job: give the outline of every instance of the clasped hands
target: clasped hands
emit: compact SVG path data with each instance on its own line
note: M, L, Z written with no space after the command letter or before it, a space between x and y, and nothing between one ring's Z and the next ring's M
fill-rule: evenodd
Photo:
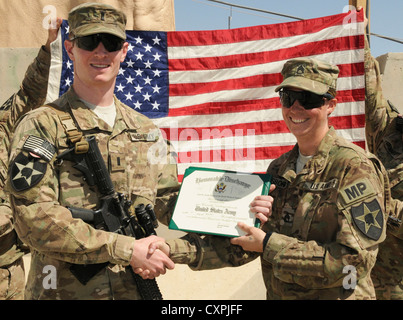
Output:
M155 236L151 236L143 239L136 240L135 247L131 263L134 272L139 275L144 279L152 279L166 273L166 269L170 270L174 269L174 262L169 258L170 254L170 248L163 238ZM263 230L243 223L238 223L238 227L246 233L246 235L231 239L231 243L235 245L240 245L246 251L262 252L263 248L262 244L266 234ZM250 206L250 210L255 213L255 217L261 221L261 225L267 222L272 212L272 205L274 200L269 194L255 197ZM275 186L271 184L270 192L274 191Z

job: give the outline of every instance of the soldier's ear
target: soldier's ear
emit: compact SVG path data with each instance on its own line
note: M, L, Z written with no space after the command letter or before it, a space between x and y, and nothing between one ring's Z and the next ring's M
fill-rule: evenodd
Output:
M64 46L69 57L73 62L74 60L74 55L72 51L72 50L74 46L74 42L69 40L65 40L64 42Z
M327 115L330 116L332 114L336 107L337 103L337 99L336 98L329 100L327 103Z
M125 59L128 51L129 43L127 42L125 42L122 48L122 56L120 61L123 62L124 62Z

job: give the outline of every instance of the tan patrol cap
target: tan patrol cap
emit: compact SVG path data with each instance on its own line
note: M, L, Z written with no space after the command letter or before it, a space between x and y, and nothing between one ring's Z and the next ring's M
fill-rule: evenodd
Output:
M107 4L93 3L86 3L73 8L70 12L68 17L69 29L69 35L70 39L86 36L99 33L106 33L114 35L124 40L126 39L125 29L127 20L126 15L122 12Z
M281 73L283 76L283 82L275 90L276 92L285 87L293 87L312 92L319 95L322 95L328 92L336 97L337 79L339 72L339 68L326 62L310 58L297 58L287 61L284 65Z

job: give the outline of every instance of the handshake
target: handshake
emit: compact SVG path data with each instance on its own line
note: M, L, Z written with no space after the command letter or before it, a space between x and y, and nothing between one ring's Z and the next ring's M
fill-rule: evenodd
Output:
M174 269L175 263L170 259L171 250L170 246L166 243L165 239L154 235L136 240L134 247L130 265L135 273L139 275L144 279L152 279L165 274L167 269L170 270ZM231 239L231 243L235 245L240 245L245 250L259 252L263 251L263 244L266 234L263 230L242 223L238 223L239 228L246 232L246 235ZM268 218L271 214L273 199L271 196L257 196L252 202L250 206L250 210L255 213L256 218L260 220L262 225L267 222ZM274 185L272 185L271 190L274 189Z

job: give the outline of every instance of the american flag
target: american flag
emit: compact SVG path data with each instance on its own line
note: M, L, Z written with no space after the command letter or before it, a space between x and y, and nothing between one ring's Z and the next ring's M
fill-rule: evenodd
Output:
M338 105L329 121L340 135L365 148L365 127L364 32L364 20L362 11L358 13L352 12L300 21L227 30L158 32L152 31L127 31L129 50L126 59L122 64L116 82L115 94L124 103L151 118L161 129L164 136L171 141L178 154L178 168L180 180L187 167L191 166L247 172L265 172L271 161L292 148L297 141L284 124L278 96L273 89L282 82L281 69L287 60L300 56L313 57L338 65L340 69L337 97ZM52 46L52 62L47 101L53 101L70 87L73 81L73 66L62 45L68 34L68 25L64 20L59 38Z

